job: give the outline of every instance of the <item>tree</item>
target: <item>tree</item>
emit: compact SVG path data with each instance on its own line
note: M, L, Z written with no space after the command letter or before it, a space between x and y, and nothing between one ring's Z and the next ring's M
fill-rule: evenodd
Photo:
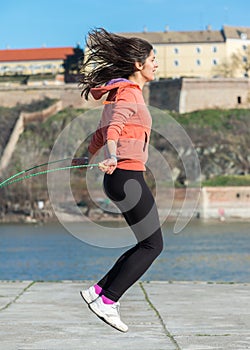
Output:
M223 61L212 69L214 70L212 71L214 76L217 76L226 78L230 78L234 77L235 73L235 68L233 64L232 59L226 59Z
M212 72L214 76L218 76L227 78L238 77L249 77L250 65L250 45L243 50L239 50L232 54L230 58L223 61L215 67L213 68Z
M63 67L65 71L64 75L65 77L65 82L75 82L78 80L78 76L80 72L81 65L83 61L84 57L84 53L83 49L80 48L79 43L74 49L73 48L74 52L72 55L68 55L64 61L63 66Z
M246 77L249 77L250 65L250 46L247 46L245 50L244 51L240 50L239 50L235 53L232 56L232 62L235 69L239 71L241 74L242 75Z

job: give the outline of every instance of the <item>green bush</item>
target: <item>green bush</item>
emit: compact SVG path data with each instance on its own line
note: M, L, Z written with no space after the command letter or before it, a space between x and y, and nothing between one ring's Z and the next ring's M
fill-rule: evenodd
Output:
M42 100L33 100L31 103L27 104L22 104L18 103L14 109L16 109L19 113L22 112L34 112L41 111L49 107L59 100L55 99L52 99L48 97L44 97L44 99Z
M223 176L217 176L208 180L204 181L203 180L202 186L208 186L206 187L213 186L250 186L250 175L232 176L234 175L225 175Z

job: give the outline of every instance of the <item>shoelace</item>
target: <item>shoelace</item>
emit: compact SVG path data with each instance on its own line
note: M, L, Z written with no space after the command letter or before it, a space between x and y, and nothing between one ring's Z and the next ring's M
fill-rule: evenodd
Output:
M112 308L117 310L118 315L120 316L120 307L119 303L114 303L113 305L112 303Z

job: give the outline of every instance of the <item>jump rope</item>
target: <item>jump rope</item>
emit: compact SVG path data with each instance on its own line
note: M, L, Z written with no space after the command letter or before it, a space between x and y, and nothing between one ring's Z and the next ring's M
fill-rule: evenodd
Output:
M28 169L23 170L11 176L0 183L0 189L2 188L10 185L36 176L45 174L53 172L66 170L70 169L85 168L99 167L99 163L93 164L87 164L73 165L44 170L22 176L21 175L28 173L33 170L44 166L61 162L68 160L72 160L72 158L65 158L58 160L49 162L34 166Z

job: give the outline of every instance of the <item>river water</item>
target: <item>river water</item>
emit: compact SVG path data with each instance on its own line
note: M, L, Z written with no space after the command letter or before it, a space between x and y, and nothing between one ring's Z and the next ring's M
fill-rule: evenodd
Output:
M31 224L0 224L0 280L43 280L48 281L65 280L98 280L107 270L126 248L104 248L91 245L84 242L71 235L62 225L58 224L35 225ZM180 234L172 234L172 224L163 225L164 241L164 250L158 258L142 278L142 280L204 281L219 282L250 282L250 223L242 222L204 222L198 219L189 223ZM82 230L88 230L88 225L83 225ZM112 241L112 236L106 238Z

